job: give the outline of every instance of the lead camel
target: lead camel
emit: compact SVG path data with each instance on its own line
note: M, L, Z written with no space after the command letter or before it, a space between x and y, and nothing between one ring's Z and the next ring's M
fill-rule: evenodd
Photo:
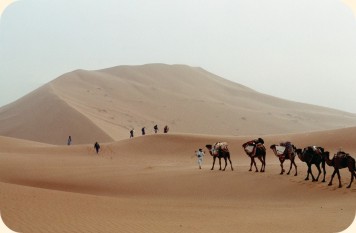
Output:
M211 170L215 169L214 168L216 158L220 159L219 160L220 169L218 170L222 170L225 171L227 164L227 160L229 160L231 166L231 170L233 170L232 162L231 162L229 149L228 148L228 144L225 142L218 142L213 145L208 144L206 147L209 151L210 155L213 156L213 164ZM225 161L225 166L223 170L221 167L221 159L222 157Z

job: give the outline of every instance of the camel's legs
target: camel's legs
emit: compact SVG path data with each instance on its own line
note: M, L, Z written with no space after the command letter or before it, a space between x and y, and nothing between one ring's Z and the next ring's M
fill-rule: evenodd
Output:
M262 172L265 172L266 163L266 159L265 155L263 155L262 160L263 164L263 168Z
M288 172L287 175L289 175L293 165L293 161L294 162L292 158L290 161L290 167Z
M253 159L253 163L255 167L256 171L255 169L255 172L259 172L258 171L257 165L254 158L251 159Z
M251 156L251 160L250 167L249 171L252 171L253 159Z
M337 173L339 181L339 188L343 187L342 186L341 182L341 178L340 174L339 169L337 169Z
M216 157L217 156L213 156L213 164L211 170L215 169L214 168Z
M264 162L262 158L260 157L257 158L261 161L262 165L261 166L260 172L263 172L264 170ZM256 168L257 170L257 167Z
M294 160L294 158L292 164L293 162L294 166L296 171L294 176L297 176L297 166Z
M230 157L229 155L228 159L230 163L231 167L231 170L233 170L232 162L231 161Z
M351 174L351 178L350 183L347 187L348 188L350 188L352 183L354 179L355 174L354 169L349 167L349 170Z
M331 177L331 179L328 185L329 186L333 185L332 184L333 179L336 173L336 169L334 167L334 171Z
M309 173L311 175L313 180L314 180L314 176L313 176L311 168L311 164L307 164L308 167L307 176L305 179L305 180L309 180Z
M318 175L316 179L315 180L313 176L313 181L318 181L319 178L321 173L320 164L316 165L316 166L318 170Z
M283 164L285 160L280 158L280 161L281 165L280 163L281 169L280 175L281 174L282 175L285 171L283 167Z
M325 180L326 172L325 165L325 161L322 162L323 174L323 178L322 182L323 182L327 181Z
M252 167L254 164L255 167L257 173L258 171L257 166L255 161L254 158L255 157L249 157L251 158L250 169L249 171L252 171Z
M227 159L228 158L224 157L225 162L225 166L223 170L224 171L225 171L227 164Z
M219 156L219 166L220 166L219 170L222 170L221 165L221 158Z

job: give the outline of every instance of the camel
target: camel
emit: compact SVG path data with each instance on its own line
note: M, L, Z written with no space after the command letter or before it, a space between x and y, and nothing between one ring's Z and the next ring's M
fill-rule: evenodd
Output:
M289 175L292 168L292 165L294 165L295 169L295 175L293 176L297 176L297 166L295 162L295 158L296 154L295 152L296 148L294 145L289 142L283 142L285 143L280 143L280 145L279 146L274 144L270 146L270 148L279 159L281 168L281 175L284 174L285 171L283 167L283 164L285 160L289 160L291 161L290 166L290 168L287 174L288 175ZM280 148L282 151L277 150Z
M353 181L356 177L355 170L356 172L355 159L345 152L339 151L338 153L334 155L334 157L330 160L329 156L329 152L325 152L325 161L327 165L332 166L334 167L334 171L331 177L331 179L328 185L331 186L332 184L333 179L336 173L338 175L339 183L339 188L341 188L342 187L341 182L339 169L348 168L351 174L351 180L347 188L350 188Z
M325 148L313 146L309 146L303 149L296 149L296 152L300 160L306 163L308 167L307 174L307 178L306 176L305 180L309 180L309 173L312 177L312 181L314 182L318 181L319 177L321 173L320 164L322 164L323 172L323 178L322 182L325 182L325 177L326 173L325 166L324 149ZM313 164L317 167L318 171L318 176L315 178L313 175L311 167Z
M231 162L229 149L228 148L228 144L225 142L218 142L213 145L213 146L209 144L207 145L206 146L206 147L209 151L210 155L213 156L213 164L211 170L214 170L214 167L216 158L220 159L219 160L220 169L218 170L222 170L225 171L227 164L227 158L229 161L231 166L231 170L233 170L232 162ZM221 167L221 158L224 158L225 162L225 166L223 170Z
M258 138L258 139L247 142L242 145L246 154L251 158L250 168L249 171L252 171L252 165L254 165L257 173L258 171L258 169L255 160L256 157L260 160L262 164L261 167L260 172L265 172L265 167L266 163L265 160L266 154L266 150L263 144L264 142L262 138Z

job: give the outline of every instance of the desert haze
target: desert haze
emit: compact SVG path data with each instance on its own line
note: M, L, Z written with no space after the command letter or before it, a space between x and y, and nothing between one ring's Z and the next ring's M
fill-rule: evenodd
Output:
M0 189L0 209L3 220L14 231L27 233L76 232L239 232L339 232L347 228L354 218L356 207L356 183L347 189L350 179L350 173L346 168L341 170L342 188L338 188L338 180L336 176L332 186L327 186L334 168L326 166L326 183L306 181L307 166L297 158L298 175L280 175L280 162L268 146L284 141L291 141L299 148L314 145L323 147L333 155L341 148L356 158L356 115L332 109L301 103L292 102L259 93L247 87L228 81L201 68L178 65L150 64L141 66L122 66L96 71L79 70L67 73L18 100L0 109ZM241 146L244 142L259 137L263 137L267 151L266 172L249 172L250 160ZM218 163L211 171L212 159L205 146L222 140L228 143L234 170L219 171ZM195 152L199 147L206 151L202 170L198 169ZM95 141L101 142L101 151L97 155L92 146ZM157 135L152 132L155 123L161 128ZM73 145L66 146L68 135L73 137ZM168 125L170 129L168 134L161 133L164 125ZM135 129L135 137L129 139L129 129ZM141 129L145 126L148 134L140 137ZM290 163L288 159L283 165L287 171ZM313 167L314 175L318 171Z

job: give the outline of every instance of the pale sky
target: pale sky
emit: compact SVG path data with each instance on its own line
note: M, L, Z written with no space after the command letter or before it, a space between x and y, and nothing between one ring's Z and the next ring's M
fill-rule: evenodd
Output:
M217 75L247 86L260 92L290 100L329 107L356 113L356 18L351 7L356 5L356 0L149 0L20 0L12 3L0 16L0 106L7 104L65 73L77 69L95 70L120 65L137 65L151 63L182 64L201 67ZM0 6L7 0L0 0Z

